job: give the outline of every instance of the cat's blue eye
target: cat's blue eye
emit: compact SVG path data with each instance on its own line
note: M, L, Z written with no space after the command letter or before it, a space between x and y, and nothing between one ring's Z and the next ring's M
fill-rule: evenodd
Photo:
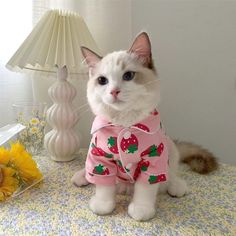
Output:
M108 79L105 77L103 76L99 76L101 77L97 77L99 78L97 79L99 84L102 85L106 85L108 83Z
M128 81L132 80L134 78L135 74L136 73L132 71L128 71L124 73L123 76L123 80Z

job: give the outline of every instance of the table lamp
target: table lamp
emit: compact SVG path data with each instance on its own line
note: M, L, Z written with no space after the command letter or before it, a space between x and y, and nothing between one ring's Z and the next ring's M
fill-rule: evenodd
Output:
M77 14L72 12L60 10L48 10L43 16L19 48L6 65L7 68L13 71L27 72L34 71L51 73L52 72L57 73L57 81L49 88L48 92L50 97L54 103L47 111L47 120L53 129L45 135L44 145L53 160L63 162L73 160L79 148L80 141L74 129L74 127L78 120L78 115L72 104L73 99L76 95L76 90L69 81L67 81L68 74L78 75L85 72L86 70L82 63L83 59L80 48L82 45L98 52L96 44L83 19Z

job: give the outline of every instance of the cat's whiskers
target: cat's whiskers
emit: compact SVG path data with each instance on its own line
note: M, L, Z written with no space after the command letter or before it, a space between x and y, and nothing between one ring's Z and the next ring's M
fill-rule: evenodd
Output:
M86 62L86 58L83 59L85 60L82 60L81 64L84 66L86 66L88 69L88 64Z

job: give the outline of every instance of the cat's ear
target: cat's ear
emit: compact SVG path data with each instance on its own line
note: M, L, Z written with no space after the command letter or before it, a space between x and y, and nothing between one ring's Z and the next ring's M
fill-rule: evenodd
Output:
M89 67L90 68L94 68L98 62L103 58L91 50L85 47L81 47L81 51L84 57L86 62Z
M151 61L152 54L151 53L151 45L149 37L147 33L146 32L142 32L136 37L131 47L128 51L130 53L134 53L142 60L144 65L148 66Z

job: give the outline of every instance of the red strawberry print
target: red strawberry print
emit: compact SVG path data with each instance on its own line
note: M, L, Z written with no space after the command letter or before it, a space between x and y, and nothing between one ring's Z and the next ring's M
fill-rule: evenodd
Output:
M125 182L129 181L125 178L120 176L116 176L123 181L127 181Z
M97 165L99 166L95 166L94 170L93 168L93 172L94 174L103 175L109 175L110 173L109 174L109 169L104 167L102 164Z
M139 128L140 129L141 129L147 132L150 132L150 130L146 125L139 123L137 124L134 125L134 126Z
M162 143L160 143L157 149L157 151L159 154L160 155L161 155L164 149L164 144Z
M103 173L105 175L109 175L110 173L108 168L106 168Z
M108 138L107 144L109 149L112 153L116 154L120 153L118 151L117 141L117 137L112 137L112 136Z
M135 182L136 181L141 172L141 168L140 170L139 165L135 170L133 178Z
M137 180L138 176L140 175L141 171L145 171L143 172L147 171L148 167L149 167L150 163L149 161L141 160L138 164L137 168L135 169L134 176L133 175L134 180Z
M126 173L130 171L130 170L126 168L124 170L124 168L121 161L119 160L118 159L117 165L118 169L123 173Z
M148 180L150 184L152 184L166 181L166 175L165 174L161 174L156 176L155 175L151 175Z
M147 171L148 167L149 167L150 163L149 161L142 160L142 162L141 160L139 164L141 171Z
M92 144L92 148L91 153L96 156L103 156L107 158L111 158L114 156L111 154L109 154L105 152L105 151L100 148L95 146L95 144Z
M150 146L146 149L146 150L141 153L141 157L148 155L149 157L160 156L161 153L158 151L158 147L154 144Z
M156 109L152 112L150 113L155 116L159 114Z
M121 140L121 144L120 145L123 152L128 153L133 153L137 151L138 149L138 140L136 136L128 132L124 135L126 136Z

